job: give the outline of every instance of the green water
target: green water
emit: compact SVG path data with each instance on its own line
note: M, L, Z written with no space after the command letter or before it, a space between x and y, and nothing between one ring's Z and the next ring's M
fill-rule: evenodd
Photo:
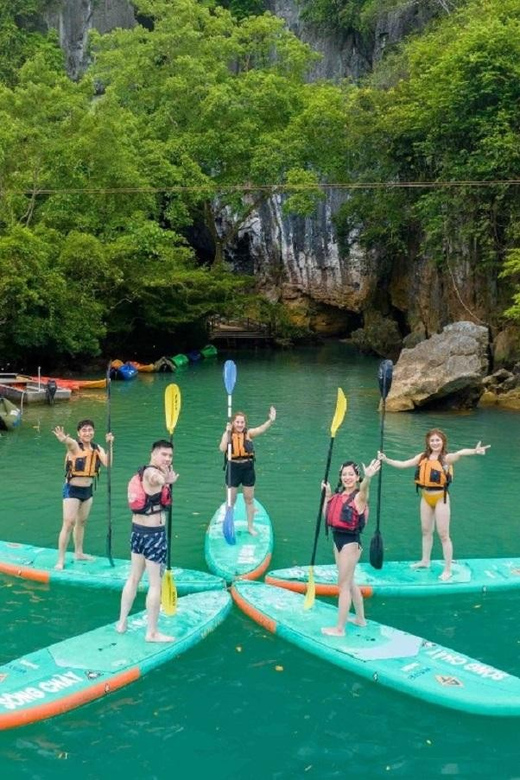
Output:
M520 778L519 721L474 717L438 708L350 675L268 634L234 608L226 622L193 650L115 694L54 719L0 734L0 777L149 778L235 778L247 775L249 780L307 778L450 776ZM346 457L368 462L379 445L377 360L357 357L341 344L317 349L235 356L239 370L233 408L245 410L252 426L265 421L270 403L277 405L278 421L257 443L258 497L272 516L276 537L271 569L309 561L337 386L343 387L348 397L348 414L336 440L333 469ZM465 414L386 415L386 453L399 458L420 452L425 429L438 425L448 432L451 449L474 445L479 439L493 446L486 457L467 458L457 464L452 496L455 557L519 556L518 493L520 415L496 410L480 410ZM103 391L71 399L70 404L27 408L22 429L0 438L0 539L54 546L60 525L63 448L50 432L58 423L71 433L81 417L93 417L102 432L107 418ZM190 367L174 376L182 391L183 406L176 433L175 467L181 475L175 489L173 563L190 568L205 568L203 549L205 526L224 495L222 460L217 446L227 418L221 359ZM367 602L368 617L428 638L520 676L520 593L419 599L377 599ZM1 664L30 651L115 620L119 606L119 594L29 584L0 577ZM114 556L128 556L129 519L125 504L126 483L136 467L145 462L151 441L164 435L164 390L172 376L145 375L130 383L112 383L112 421L116 438L113 482ZM383 481L382 529L387 560L417 558L420 547L417 501L410 472L386 469ZM107 481L101 480L88 528L86 550L97 555L105 553ZM317 562L333 562L329 543L321 539ZM373 521L376 505L374 489L372 499Z

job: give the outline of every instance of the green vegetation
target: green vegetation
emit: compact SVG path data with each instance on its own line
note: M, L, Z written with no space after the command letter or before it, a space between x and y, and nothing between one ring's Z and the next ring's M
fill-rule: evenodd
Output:
M237 21L228 11L187 0L139 3L140 12L154 20L153 32L142 27L93 38L93 68L78 84L66 77L59 49L48 40L17 71L15 83L0 84L0 178L3 195L0 201L0 351L5 358L17 359L34 349L42 356L99 354L104 338L112 344L128 340L128 333L174 331L178 326L204 321L210 314L244 312L244 305L255 298L245 294L251 280L225 271L224 251L254 210L272 193L271 184L316 184L319 175L328 175L337 164L343 138L340 90L328 108L330 87L304 84L305 72L314 55L283 28L283 22L269 15ZM207 266L199 265L184 235L194 222L203 223L214 243L215 255ZM322 192L313 185L286 207L309 211ZM319 143L314 137L317 129L313 111L321 107Z
M520 5L517 0L468 0L457 11L451 1L427 33L406 43L383 62L366 84L306 83L306 75L316 56L271 15L248 16L247 3L220 5L192 0L137 0L138 10L152 25L92 37L92 68L78 84L67 78L54 36L30 31L44 0L0 1L0 41L12 41L12 56L0 55L0 354L12 361L37 351L40 356L92 355L141 334L175 333L214 314L251 312L290 336L292 326L283 308L261 302L250 288L251 280L226 271L225 254L256 209L272 194L287 193L284 209L301 214L311 214L326 182L358 183L337 218L338 235L346 258L353 242L371 252L385 268L414 256L444 263L464 257L478 273L509 276L515 292L519 276L520 195L518 187L500 183L517 177L520 159ZM395 0L322 1L313 5L314 14L331 8L360 16ZM214 255L198 259L186 238L192 230L205 231ZM520 319L520 292L508 314ZM22 31L16 22L22 17L29 23Z

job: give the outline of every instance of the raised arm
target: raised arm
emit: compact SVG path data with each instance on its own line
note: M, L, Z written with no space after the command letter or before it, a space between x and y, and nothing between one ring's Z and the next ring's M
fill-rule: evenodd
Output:
M62 426L56 426L52 431L60 443L64 443L68 451L72 453L75 453L79 451L79 448L76 440L68 434L66 434Z
M355 499L359 511L363 512L368 502L370 482L372 478L381 468L381 461L378 459L373 459L367 467L363 463L364 477L360 485L359 492Z
M487 450L492 445L482 445L480 440L474 448L465 448L460 450L453 453L448 453L446 456L446 462L450 464L454 463L464 456L479 455L485 455Z
M378 458L381 462L396 468L400 469L404 469L417 466L423 454L418 454L412 458L405 460L397 460L388 458L384 453L379 451L378 454Z
M268 419L261 425L255 428L249 429L248 433L251 438L255 437L265 432L272 425L276 418L276 410L274 406L271 406L269 410Z

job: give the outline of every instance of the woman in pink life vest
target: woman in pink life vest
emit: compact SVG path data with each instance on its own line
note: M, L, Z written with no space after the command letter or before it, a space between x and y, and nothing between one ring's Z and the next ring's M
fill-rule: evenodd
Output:
M370 480L380 469L380 460L374 459L367 467L363 465L364 477L359 485L360 471L358 466L352 461L343 462L339 472L339 481L336 491L332 493L329 483L322 483L325 493L324 515L328 526L332 528L335 558L338 571L338 580L339 592L337 621L335 626L322 628L322 633L335 636L344 636L351 603L354 603L355 617L351 620L360 626L365 626L363 598L360 590L354 580L354 572L362 552L361 535L368 517L368 501Z

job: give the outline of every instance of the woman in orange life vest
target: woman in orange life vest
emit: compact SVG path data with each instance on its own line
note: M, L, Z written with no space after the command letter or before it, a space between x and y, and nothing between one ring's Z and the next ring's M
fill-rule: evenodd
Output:
M262 425L251 429L247 429L247 418L243 412L235 412L231 422L227 424L219 445L220 451L226 454L230 437L232 449L231 461L229 467L226 461L226 483L231 489L231 503L234 507L238 487L242 484L247 517L248 530L251 535L256 536L257 532L254 528L254 487L256 479L254 464L254 448L252 439L262 434L272 425L276 418L276 407L270 406L268 418Z
M359 467L352 461L344 462L339 471L339 481L336 491L332 493L329 483L322 483L325 493L324 515L328 526L332 528L335 558L338 571L338 580L339 592L337 621L335 626L322 628L322 633L335 636L344 636L351 603L354 603L355 617L351 620L359 626L366 626L364 611L363 598L359 589L354 580L355 567L360 558L362 549L360 536L367 521L368 511L369 483L372 477L379 471L381 464L376 458L367 467L363 465L364 477L359 487L360 473Z
M401 461L388 458L384 453L379 452L378 456L382 462L400 469L416 467L415 480L417 487L421 489L420 513L422 533L422 556L419 562L412 564L412 568L426 568L430 566L433 541L433 530L435 525L442 545L444 561L444 569L438 578L444 581L450 579L453 555L453 548L449 533L451 511L450 506L449 487L452 477L452 464L464 456L477 455L485 455L490 445L483 446L479 441L474 448L465 448L452 453L447 453L447 437L440 429L432 429L425 434L425 451L409 459Z
M94 423L87 419L79 422L77 426L78 438L75 439L65 433L63 427L57 426L53 431L58 440L66 445L66 479L63 489L63 522L58 541L58 559L55 569L62 570L65 564L65 554L72 530L73 531L76 560L93 560L92 556L84 554L83 547L85 527L93 502L93 481L99 472L100 464L107 467L109 455L97 444L93 442L94 432ZM115 440L110 431L106 436L106 442L110 444Z

